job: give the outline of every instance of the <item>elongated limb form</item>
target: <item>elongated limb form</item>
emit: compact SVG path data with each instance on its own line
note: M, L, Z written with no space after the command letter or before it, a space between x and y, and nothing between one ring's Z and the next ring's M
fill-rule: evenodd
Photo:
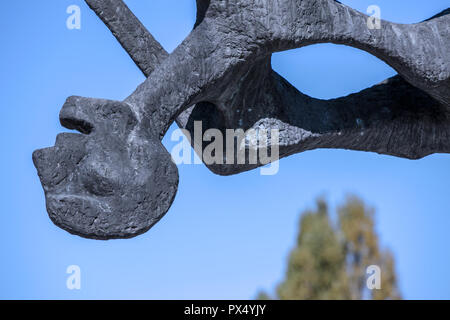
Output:
M366 16L334 0L197 0L198 14L193 31L170 56L121 0L85 0L112 32L147 78L124 102L70 96L61 110L60 121L65 127L78 130L81 134L62 134L58 136L54 147L36 151L33 156L45 192L48 212L53 222L71 233L94 239L130 238L147 231L168 211L177 191L178 171L161 141L173 121L193 133L195 121L202 121L204 129L277 129L280 133L280 157L318 148L341 148L374 152L412 159L417 159L433 153L450 153L450 9L419 24L404 25L381 21L381 29L369 29ZM330 100L314 99L298 91L271 68L271 53L326 42L352 46L369 52L393 67L398 75L370 88L348 96ZM213 172L223 175L235 174L258 167L263 164L237 164L207 164Z

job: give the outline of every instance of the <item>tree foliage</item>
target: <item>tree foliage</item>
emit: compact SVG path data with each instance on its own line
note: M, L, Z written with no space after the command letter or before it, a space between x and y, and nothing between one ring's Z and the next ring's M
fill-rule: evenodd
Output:
M289 258L285 279L278 286L276 294L278 299L287 300L334 299L399 299L400 295L397 288L394 260L390 251L380 249L378 237L374 229L374 210L365 206L362 200L355 197L349 197L345 203L338 208L336 226L331 222L327 203L322 199L317 200L317 209L304 212L301 217L299 234L297 238L296 246L292 251ZM381 268L381 288L369 290L366 284L368 279L367 266L376 265ZM264 299L270 298L266 293L260 293L259 298Z

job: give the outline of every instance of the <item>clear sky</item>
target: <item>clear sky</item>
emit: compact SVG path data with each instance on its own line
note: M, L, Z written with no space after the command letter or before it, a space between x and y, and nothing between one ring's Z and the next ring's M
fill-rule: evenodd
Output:
M4 1L0 15L2 47L0 52L1 126L2 155L0 159L1 182L0 247L0 298L87 299L99 298L194 299L253 299L260 288L270 292L284 275L287 257L294 244L300 212L312 206L317 196L325 195L335 207L350 193L357 194L377 209L376 222L382 245L390 248L395 254L401 290L405 298L450 298L450 156L445 154L414 161L369 153L338 150L320 150L303 153L281 160L279 173L274 176L261 176L258 170L231 177L217 177L200 164L179 166L180 182L178 194L168 214L151 231L134 239L103 242L83 239L69 234L53 225L47 216L43 192L31 159L32 150L53 145L57 134L65 130L59 124L58 113L66 97L73 95L121 100L131 93L144 77L107 29L82 0ZM319 98L332 98L358 91L396 74L393 70L375 57L353 48L333 45L317 45L274 55L273 67L303 92ZM195 0L129 0L125 1L168 51L172 51L191 30L195 17ZM395 22L410 23L422 21L450 6L448 0L419 1L415 0L340 0L364 13L370 4L380 5L382 18ZM66 289L66 268L70 265L81 266L82 288L78 292ZM82 15L81 30L68 30L66 8L73 4L80 5ZM174 143L165 138L165 144L169 149Z

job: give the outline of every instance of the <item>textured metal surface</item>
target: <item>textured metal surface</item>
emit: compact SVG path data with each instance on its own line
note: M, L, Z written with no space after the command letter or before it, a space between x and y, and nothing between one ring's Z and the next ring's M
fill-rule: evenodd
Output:
M57 225L80 236L97 239L126 238L145 232L167 212L176 193L178 181L177 170L160 141L174 121L193 133L193 121L202 120L205 128L234 129L264 128L280 130L280 157L317 148L340 148L368 151L415 159L437 152L450 153L450 17L448 10L422 23L405 25L381 21L381 29L368 29L367 16L332 0L198 0L198 14L194 30L170 56L136 18L121 0L85 0L109 28L147 78L124 102L76 97L69 98L61 112L61 124L82 133L59 135L55 147L37 151L32 155L46 193L48 213ZM393 67L399 75L358 93L332 100L314 99L303 94L271 69L271 53L317 43L334 43L352 46L369 52ZM226 165L215 164L207 166L217 174L228 175L252 169L261 165Z

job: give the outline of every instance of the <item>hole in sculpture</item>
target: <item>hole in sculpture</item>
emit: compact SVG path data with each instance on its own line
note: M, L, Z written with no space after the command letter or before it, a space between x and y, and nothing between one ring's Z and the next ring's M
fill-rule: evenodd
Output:
M222 134L224 140L226 137L226 123L224 115L222 111L214 104L210 102L201 102L196 104L192 109L185 127L190 133L192 138L194 139L196 133L194 129L196 121L201 123L201 128L202 150L204 150L210 142L204 141L203 136L207 130L212 129L218 129ZM225 149L226 143L225 139L223 146Z
M362 129L395 121L421 121L425 118L436 121L445 117L443 110L439 103L424 92L414 87L399 76L394 76L396 71L379 59L361 50L346 46L331 44L321 44L275 54L272 61L274 69L302 93L319 99L302 98L303 95L299 94L299 100L289 99L282 105L284 117L283 121L293 126L315 133L334 132L346 129Z
M214 104L210 102L200 102L194 106L190 115L188 121L186 125L186 129L193 133L195 121L202 121L202 126L203 132L209 129L218 129L221 131L225 132L225 118L221 110Z
M207 11L209 7L210 3L211 0L198 0L196 1L197 5L197 17L196 22L194 26L194 29L202 22L205 17Z
M364 51L347 46L331 44L318 44L296 49L273 54L272 59L272 68L301 92L315 98L324 99L329 99L336 98L360 91L383 81L396 74L395 70L379 59L372 55Z

